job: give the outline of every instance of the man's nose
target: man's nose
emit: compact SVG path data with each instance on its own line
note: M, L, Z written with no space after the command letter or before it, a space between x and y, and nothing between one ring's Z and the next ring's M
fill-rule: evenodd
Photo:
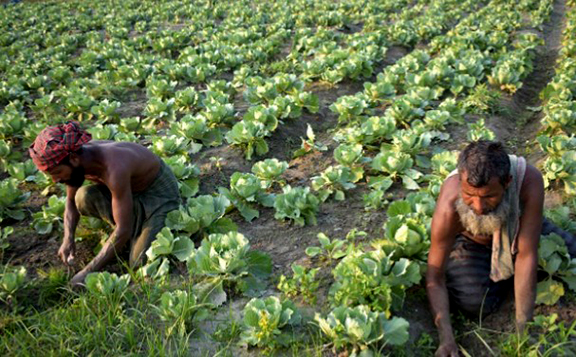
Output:
M476 214L481 215L485 214L488 210L488 208L485 201L479 198L473 201L473 207L472 207Z

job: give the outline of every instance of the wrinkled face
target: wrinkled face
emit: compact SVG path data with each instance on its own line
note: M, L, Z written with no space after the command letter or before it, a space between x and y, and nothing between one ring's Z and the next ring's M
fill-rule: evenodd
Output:
M83 167L74 167L69 164L60 164L46 171L47 174L51 176L52 180L57 183L62 183L74 187L80 187L83 183L85 179L85 171Z
M482 187L475 187L468 184L466 171L461 176L460 184L461 196L464 203L474 211L478 215L485 215L494 211L502 201L508 184L502 187L502 185L497 177L492 177L488 184Z

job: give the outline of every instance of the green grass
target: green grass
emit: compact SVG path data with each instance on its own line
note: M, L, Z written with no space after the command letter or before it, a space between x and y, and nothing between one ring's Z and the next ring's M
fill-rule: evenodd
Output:
M17 312L8 312L4 309L0 309L0 325L4 333L0 336L0 355L7 356L18 355L31 356L46 355L136 355L187 355L190 331L183 335L167 333L168 324L162 323L152 307L158 300L165 287L143 283L134 285L124 293L116 297L104 298L92 295L87 292L75 293L68 290L65 299L42 311L30 306L23 306L26 302L22 302L21 310L26 312L21 315ZM59 281L61 277L60 273L48 272L49 283L39 288L41 299L46 305L53 297L56 285L53 281Z

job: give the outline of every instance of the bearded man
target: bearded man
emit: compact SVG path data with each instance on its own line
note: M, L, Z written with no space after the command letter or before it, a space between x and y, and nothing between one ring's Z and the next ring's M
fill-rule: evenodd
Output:
M178 184L176 179L168 166L148 149L138 144L127 142L99 141L91 141L91 135L85 131L75 122L46 128L37 137L29 149L30 156L38 169L50 175L54 182L66 184L66 201L64 217L64 233L63 242L57 254L67 266L73 261L75 252L75 232L80 216L84 215L100 218L115 226L114 230L98 254L78 273L71 280L72 285L82 284L87 274L102 269L130 241L129 263L134 268L142 263L143 255L164 225L165 218L168 212L177 208L180 201ZM81 186L85 179L94 182L94 185Z
M543 218L544 186L541 173L523 158L507 154L502 144L489 141L478 141L470 144L460 153L457 170L449 175L443 184L438 199L431 226L431 241L426 278L426 286L434 320L439 332L440 344L436 356L458 356L458 349L452 330L449 313L451 307L473 316L486 315L492 312L498 307L513 284L515 299L517 329L521 332L532 317L536 298L536 277L538 261L538 247L540 235L555 232L566 240L571 255L576 254L576 240L570 235Z

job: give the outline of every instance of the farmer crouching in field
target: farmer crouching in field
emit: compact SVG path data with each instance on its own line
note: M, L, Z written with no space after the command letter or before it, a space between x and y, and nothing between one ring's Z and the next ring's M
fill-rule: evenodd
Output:
M543 218L544 185L541 173L522 158L507 154L502 144L488 141L472 142L460 153L457 170L445 180L438 198L431 229L431 246L428 258L427 291L434 320L439 332L440 344L436 356L459 356L452 329L449 314L450 306L473 316L485 315L494 311L502 301L512 284L515 292L516 322L518 330L522 331L525 325L532 317L535 304L539 238L541 234L558 233L566 240L571 255L576 254L576 240Z
M118 254L129 240L130 248L129 262L132 267L140 265L145 252L164 225L166 214L179 206L179 191L177 181L168 166L148 149L138 144L126 142L100 141L91 141L91 135L81 129L77 123L70 122L66 124L46 128L38 136L29 149L30 156L38 168L51 176L54 181L65 184L67 197L64 218L64 238L58 254L65 264L69 264L73 261L75 250L74 234L81 214L100 218L115 225L115 229L94 259L72 278L71 285L82 284L87 274L99 270ZM82 186L85 179L94 182L94 185Z

